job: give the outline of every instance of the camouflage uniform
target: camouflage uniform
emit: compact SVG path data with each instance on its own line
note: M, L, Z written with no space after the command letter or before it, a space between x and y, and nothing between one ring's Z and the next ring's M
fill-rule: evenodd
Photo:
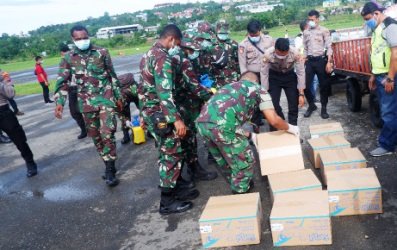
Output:
M125 74L119 75L118 77L120 84L121 95L122 95L124 101L123 105L123 109L119 114L119 118L121 122L121 127L124 131L129 129L126 125L126 120L131 121L130 103L133 101L137 108L139 108L139 103L137 89L137 83L134 78L134 75L131 73L127 73Z
M186 136L182 140L182 147L184 151L185 158L185 162L190 165L198 161L197 151L196 128L194 123L198 116L203 102L208 100L211 96L210 92L199 83L191 61L182 53L173 57L172 61L174 72L175 92L174 90L175 103L182 118L185 124L189 129ZM193 46L192 43L184 43L180 46Z
M83 115L87 129L88 135L92 138L98 152L104 161L114 161L116 158L116 147L114 134L116 130L116 124L115 113L116 103L121 97L118 80L115 72L113 66L109 52L105 49L92 45L88 50L84 51L75 49L66 54L60 63L55 93L57 98L56 104L64 106L66 99L68 87L68 82L74 77L78 90L78 101L80 110Z
M151 118L154 114L159 113L164 115L165 119L169 126L173 126L173 123L178 120L183 120L175 104L173 97L173 92L175 88L173 80L173 73L171 59L166 48L157 42L143 57L140 63L141 78L138 87L139 104L142 116L150 133L154 136L159 145L159 162L160 186L163 188L175 188L176 182L180 174L183 156L183 152L181 144L181 140L176 134L175 128L169 133L162 137L155 133L154 124Z
M212 63L213 58L212 57L215 48L214 44L216 40L216 37L214 32L211 26L212 25L207 22L202 22L198 25L197 32L194 36L194 39L203 39L210 43L208 47L202 47L200 51L200 55L198 59L194 62L195 69L198 71L200 76L203 75L208 74L211 79L214 80L214 75Z
M215 44L212 54L213 74L215 78L216 87L220 88L226 84L233 82L238 80L240 74L240 70L238 60L238 44L236 41L229 39L222 41L218 39ZM218 23L216 28L217 34L228 34L228 23Z
M247 81L238 81L226 85L219 90L203 107L200 115L196 122L197 129L202 136L207 140L210 152L213 156L219 166L231 171L230 185L233 191L240 193L246 192L249 188L250 182L253 176L253 166L255 162L254 156L248 141L241 127L246 122L250 120L255 110L259 108L260 110L273 109L271 98L265 90L258 84Z

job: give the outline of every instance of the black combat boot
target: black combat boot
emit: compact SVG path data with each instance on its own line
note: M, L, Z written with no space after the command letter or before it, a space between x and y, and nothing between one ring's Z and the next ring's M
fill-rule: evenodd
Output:
M181 173L177 180L177 185L176 183L177 187L178 187L186 189L190 189L195 188L195 184L192 177L189 178L189 180L185 180L182 176L182 173Z
M175 198L182 201L191 200L192 200L198 197L200 193L199 192L195 187L194 181L190 177L190 181L186 180L182 177L182 173L181 173L177 180L176 186L175 186L174 190Z
M193 207L193 203L189 201L182 201L175 198L175 190L171 188L161 188L161 196L159 212L161 215L165 215L184 212L192 208Z
M117 171L115 167L115 161L111 160L109 161L105 161L106 168L105 171L105 181L108 186L111 187L117 186L119 184L119 180L116 178L115 174Z
M87 131L85 125L86 124L79 124L80 130L81 128L81 132L80 135L76 138L81 139L86 138L87 136Z
M313 103L311 104L309 104L309 106L307 110L304 115L305 118L306 116L306 118L311 116L314 111L317 110L317 106Z
M126 144L130 142L131 140L129 133L129 129L127 128L128 129L123 129L123 139L121 141L122 144Z
M119 171L116 169L114 163L111 167L111 170L114 175ZM102 179L105 180L106 180L106 167L103 176L102 174ZM104 161L104 162L106 166L106 161Z
M216 179L218 175L217 172L213 171L209 171L204 168L200 165L198 161L192 163L190 167L191 167L193 174L194 179L197 180L207 181Z
M33 160L32 162L28 162L26 163L27 169L27 177L29 178L34 176L37 175L38 171L37 170L37 166L35 162Z
M326 106L322 106L321 111L321 117L324 119L328 119L329 117L329 113L328 115Z

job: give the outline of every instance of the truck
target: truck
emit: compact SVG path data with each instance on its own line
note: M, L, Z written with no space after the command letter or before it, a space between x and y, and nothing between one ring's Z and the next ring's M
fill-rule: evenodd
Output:
M371 43L371 37L367 37L362 27L358 28L353 28L338 30L332 33L332 40L334 72L332 79L337 81L344 80L346 83L346 97L348 109L353 112L360 112L362 104L362 100L367 94L369 99L369 110L371 123L376 127L383 127L383 122L380 116L380 108L378 100L377 90L371 91L368 86L368 81L371 75L370 57Z

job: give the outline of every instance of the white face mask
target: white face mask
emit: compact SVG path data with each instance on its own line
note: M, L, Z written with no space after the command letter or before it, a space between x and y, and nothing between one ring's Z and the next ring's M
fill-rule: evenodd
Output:
M287 58L287 55L282 56L275 54L275 57L281 60L283 60Z
M74 41L74 43L78 49L83 50L83 51L88 49L90 45L90 39L82 39L84 40Z
M193 60L199 57L199 51L194 51L193 54L189 54L188 57L190 60Z
M316 23L315 22L311 20L310 22L309 20L308 26L309 24L310 28L315 28L316 27Z

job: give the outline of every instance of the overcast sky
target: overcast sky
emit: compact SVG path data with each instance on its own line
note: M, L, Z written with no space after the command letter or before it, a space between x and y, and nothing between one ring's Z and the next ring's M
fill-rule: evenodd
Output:
M120 14L128 12L133 12L146 9L151 9L155 4L169 2L180 2L184 3L189 2L196 2L192 0L0 0L0 7L1 11L0 18L0 34L4 33L13 34L20 34L20 32L27 32L46 25L66 23L83 20L89 17L97 17L102 16L106 11L111 15ZM203 2L207 0L199 0Z

